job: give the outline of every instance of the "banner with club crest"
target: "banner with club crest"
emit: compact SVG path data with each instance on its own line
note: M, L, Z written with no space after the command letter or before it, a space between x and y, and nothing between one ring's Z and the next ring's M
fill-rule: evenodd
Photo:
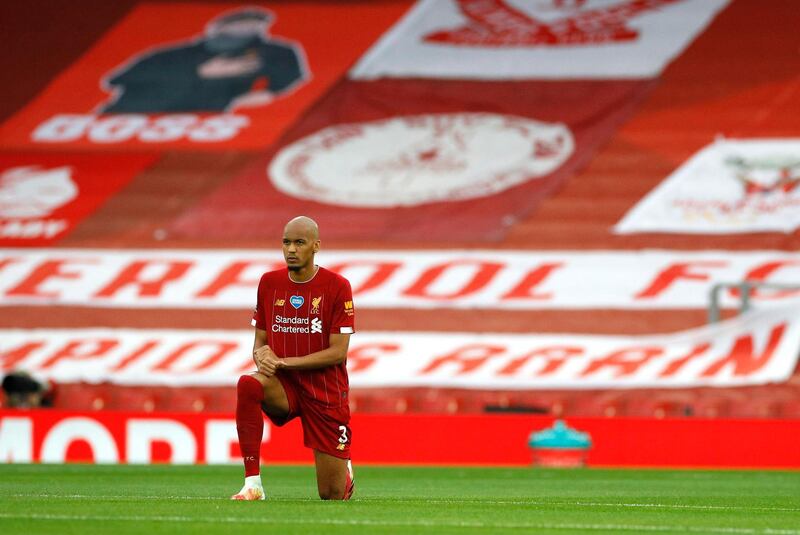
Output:
M760 232L792 232L800 226L800 138L780 139L721 139L705 147L677 169L624 216L614 229L621 234L644 232L718 234Z

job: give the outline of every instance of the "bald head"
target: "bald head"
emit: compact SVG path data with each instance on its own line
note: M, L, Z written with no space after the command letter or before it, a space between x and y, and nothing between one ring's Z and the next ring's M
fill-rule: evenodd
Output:
M285 227L284 232L284 236L288 233L304 235L314 241L319 240L319 229L317 223L312 219L306 216L298 216L289 221Z

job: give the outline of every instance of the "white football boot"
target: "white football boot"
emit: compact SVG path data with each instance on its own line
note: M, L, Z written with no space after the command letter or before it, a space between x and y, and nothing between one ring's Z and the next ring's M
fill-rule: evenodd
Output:
M265 495L261 481L260 476L250 476L245 478L245 483L241 490L238 493L231 496L231 500L244 500L248 501L253 500L266 500Z

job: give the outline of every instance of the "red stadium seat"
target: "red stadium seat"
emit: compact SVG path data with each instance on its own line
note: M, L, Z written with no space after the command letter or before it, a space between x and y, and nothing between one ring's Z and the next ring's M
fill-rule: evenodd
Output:
M459 411L461 413L475 414L484 412L485 408L485 400L480 394L474 391L465 390L463 391L457 391L454 396L458 405Z
M167 394L164 390L152 388L124 387L119 387L115 393L113 407L109 407L119 410L153 412L157 410L166 410L167 403L165 403Z
M213 389L213 395L210 399L210 404L207 412L216 412L233 414L236 409L236 386L231 386L229 387L217 387Z
M55 398L54 407L59 409L81 411L101 410L110 408L113 403L113 385L107 384L98 385L78 384L60 384L57 397Z
M411 398L410 412L447 414L451 414L459 412L459 404L458 399L454 394L441 390L431 389L417 394Z
M626 416L652 418L679 417L691 416L693 413L693 406L696 396L690 392L682 391L674 391L676 392L643 393L636 396L632 396L627 405Z
M623 393L619 392L603 392L601 393L587 393L581 396L577 396L571 406L571 410L570 415L576 416L599 417L611 417L624 416L626 409L626 399Z
M498 391L482 391L478 394L476 394L479 398L484 408L484 411L500 410L504 410L511 406L511 397L508 392Z
M184 387L180 388L175 388L171 389L168 403L169 410L177 412L199 412L208 411L213 405L214 391L207 388L193 388Z
M754 397L736 402L731 405L729 413L731 417L738 418L768 418L780 416L780 402L776 399L770 396L754 396Z
M723 396L716 395L705 395L698 398L693 404L693 416L700 418L724 418L730 416L730 400Z
M351 405L355 405L355 409L359 412L364 413L403 413L408 412L411 402L408 396L404 393L398 393L391 390L387 390L381 394L380 391L373 391L355 394L351 393Z
M568 412L570 404L570 397L562 393L543 391L516 391L509 394L510 408L518 410L520 412L527 412L543 414L547 414L555 416L562 416Z
M800 397L795 399L787 401L782 402L779 407L781 417L789 419L796 419L800 420Z

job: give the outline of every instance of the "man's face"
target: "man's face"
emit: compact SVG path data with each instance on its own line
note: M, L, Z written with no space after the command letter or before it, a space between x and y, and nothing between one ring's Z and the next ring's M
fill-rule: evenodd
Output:
M210 51L221 53L232 53L242 51L260 40L261 36L265 34L268 25L265 21L257 20L244 20L240 21L216 24L209 28L204 44Z
M315 238L313 234L310 230L299 225L288 225L284 232L283 241L283 253L287 266L290 271L299 271L312 264L314 260L314 255L319 251L319 240Z

